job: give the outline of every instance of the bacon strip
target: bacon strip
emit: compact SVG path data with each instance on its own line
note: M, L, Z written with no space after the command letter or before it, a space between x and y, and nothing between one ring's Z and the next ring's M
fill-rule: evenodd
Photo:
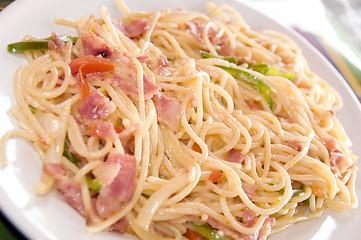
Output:
M149 28L149 21L145 18L133 18L129 23L125 24L124 25L120 19L113 19L113 23L115 27L116 27L126 36L130 38L134 38L140 36L143 32Z
M242 163L243 163L245 158L242 154L242 153L237 150L233 149L228 153L227 160L227 161L241 164Z
M181 105L180 105L176 99L165 96L164 94L159 92L158 94L154 95L152 99L154 101L157 113L158 121L162 122L168 126L171 130L175 131L179 131L180 127L180 118L182 111Z
M113 103L109 101L109 99L95 90L92 90L89 95L80 105L78 109L81 116L86 120L95 120L99 119L106 120L110 114L114 112L116 108L116 107Z
M125 204L130 201L133 195L135 187L136 173L136 161L134 156L125 154L121 154L116 152L112 152L108 154L107 160L105 164L120 164L118 175L114 178L113 182L106 186L101 188L99 195L96 200L96 208L97 212L100 217L105 218L109 217L112 213L118 210Z
M70 177L70 173L68 169L64 166L60 164L47 163L43 165L43 171L56 179L56 187L60 192L64 198L66 202L76 210L82 215L85 216L85 211L81 195L81 187L74 182Z
M100 54L104 57L106 57L111 53L111 49L109 45L100 37L91 32L85 32L81 33L80 37L82 41L84 51L84 55L91 55L96 56Z

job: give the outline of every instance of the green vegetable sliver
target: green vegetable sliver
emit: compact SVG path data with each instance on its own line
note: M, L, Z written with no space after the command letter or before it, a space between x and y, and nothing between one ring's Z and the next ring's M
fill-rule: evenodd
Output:
M9 53L14 53L27 51L34 50L44 50L48 49L48 41L40 40L38 41L28 41L18 42L12 43L7 46L7 49Z
M75 164L78 164L76 163L80 162L80 158L76 155L70 152L69 150L69 146L66 140L64 144L63 156L67 158L70 161Z
M210 240L227 240L221 236L217 233L207 224L203 224L199 225L194 223L191 223L191 225L194 229L195 230L201 234L201 235Z
M90 177L92 176L86 175L86 181L89 188L90 189L95 192L99 192L101 188L101 184L99 179L94 178Z
M228 67L217 65L214 66L218 67L227 72L231 75L236 79L241 80L253 87L254 89L262 95L268 104L271 110L273 107L273 102L272 98L270 94L272 89L269 85L259 78L246 71L244 71L240 69L229 67Z

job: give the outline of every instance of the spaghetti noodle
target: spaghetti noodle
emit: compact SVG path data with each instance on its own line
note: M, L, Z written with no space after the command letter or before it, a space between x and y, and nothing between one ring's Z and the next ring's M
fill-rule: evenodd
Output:
M131 233L142 239L193 239L198 233L209 239L264 239L298 222L316 218L327 208L339 211L356 208L358 203L355 193L356 158L350 150L351 144L334 113L343 106L341 99L331 87L310 70L299 48L288 37L272 31L257 32L251 29L234 9L224 5L208 4L209 14L171 10L148 12L131 12L122 1L118 2L125 15L122 20L113 18L104 6L100 10L101 19L92 16L75 20L56 19L57 23L77 28L80 38L64 39L54 33L43 50L28 50L24 52L29 64L18 69L14 81L14 92L18 104L10 110L22 129L9 131L2 139L2 149L10 137L20 136L32 142L37 153L44 164L42 177L34 190L39 194L45 194L56 187L68 203L87 219L87 232L91 234L108 230ZM32 36L26 36L24 42L41 41Z

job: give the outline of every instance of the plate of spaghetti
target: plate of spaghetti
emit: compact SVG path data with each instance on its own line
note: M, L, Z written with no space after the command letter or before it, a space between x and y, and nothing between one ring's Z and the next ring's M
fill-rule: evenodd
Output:
M24 235L32 239L308 239L328 239L353 238L361 232L356 230L361 218L358 201L357 156L361 156L360 118L360 104L339 75L320 55L294 32L241 3L230 0L172 2L163 0L147 1L112 0L48 1L15 1L0 14L1 38L1 83L0 93L1 115L1 163L0 178L1 210Z

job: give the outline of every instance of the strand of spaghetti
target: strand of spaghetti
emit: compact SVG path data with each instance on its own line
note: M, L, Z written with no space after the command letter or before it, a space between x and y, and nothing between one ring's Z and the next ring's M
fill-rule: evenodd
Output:
M117 107L125 118L129 119L133 124L135 124L139 123L140 119L139 118L139 114L136 107L129 99L122 90L118 89L115 89L108 84L104 81L101 81L97 80L93 82L93 85L103 87L107 92L111 98L113 102Z
M161 187L158 191L154 192L147 201L139 213L135 221L137 225L143 229L149 229L152 218L163 203L174 193L185 186L188 182L188 178L189 178L188 174L182 174L167 181L167 183Z
M70 115L69 123L69 127L67 130L69 140L71 144L76 150L78 154L84 157L90 161L98 159L105 156L110 150L112 147L112 142L109 140L105 140L105 144L102 148L97 151L89 151L89 150L84 142L83 137L81 133L78 125L75 119L71 116Z
M59 96L64 93L67 89L69 85L70 79L70 69L68 65L64 62L59 61L55 62L49 63L44 63L39 66L39 70L34 72L29 75L29 81L25 81L24 85L29 93L33 96L43 98L54 98ZM64 78L62 84L58 87L51 91L38 90L38 87L35 87L40 83L38 82L34 82L35 79L37 79L34 75L39 73L41 72L45 72L50 71L52 67L57 67L61 68L64 72ZM39 78L38 81L40 80Z
M148 172L149 158L149 147L144 150L143 152L143 156L141 159L140 172L137 178L136 187L132 198L130 202L128 203L122 208L117 212L113 214L110 218L107 219L102 222L92 225L88 226L86 230L87 234L92 234L103 231L122 218L131 211L138 200L140 195L141 195L145 180ZM149 145L149 138L148 133L144 138L144 145Z
M259 216L257 220L252 227L248 228L243 226L234 218L227 205L226 198L222 196L220 196L220 203L222 210L223 213L230 224L231 226L239 232L247 234L253 234L257 232L260 229L264 222L267 216Z
M125 38L124 34L123 34L119 31L117 32L113 25L109 16L108 10L104 7L101 7L100 10L100 14L105 23L107 28L109 32L112 36L112 38L114 41L118 49L122 52L129 52L129 51L121 40L121 38Z
M162 14L158 11L152 13L150 19L151 17L151 23L150 21L149 26L145 33L143 35L141 40L144 42L142 45L145 43L149 42L150 42L151 36L159 19L161 15Z
M40 138L44 140L44 142L48 144L52 142L51 141L50 137L39 123L31 111L22 95L20 94L24 88L23 89L25 79L27 79L27 76L23 76L23 73L26 72L25 68L20 68L15 75L13 85L15 93L15 97L17 101L19 106L22 110L25 117L33 127L35 131L39 134ZM41 60L36 60L39 61Z
M309 149L310 144L315 134L313 133L315 132L310 132L312 133L308 136L308 140L303 144L303 149L295 156L291 159L283 166L286 170L291 167L303 158L307 153Z
M172 46L172 50L177 57L186 58L188 58L187 54L184 51L179 44L169 32L162 30L154 30L152 34L152 38L154 38L159 35L164 37L170 44Z
M58 129L57 136L55 140L48 148L45 154L44 161L46 163L53 163L60 164L62 160L62 156L64 147L65 136L67 129L70 113L71 105L69 101L65 106L62 113L59 117L58 122ZM55 181L53 177L50 176L43 172L41 179L34 187L35 192L40 195L44 195L48 193L51 189Z
M99 160L95 160L87 164L81 168L75 173L74 178L73 178L76 183L81 184L81 183L84 179L85 175L92 171L94 169L104 164L105 163Z
M201 158L197 160L199 162L205 160L208 156L208 148L207 146L202 140L193 130L189 125L186 119L184 113L181 117L181 125L187 133L192 140L197 143L201 150Z
M122 12L127 16L129 16L131 14L131 10L129 8L124 2L123 0L116 0L116 2Z

